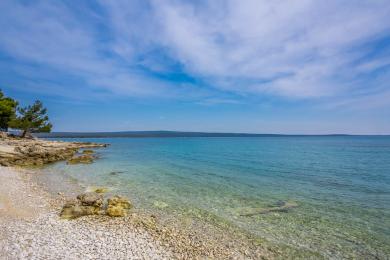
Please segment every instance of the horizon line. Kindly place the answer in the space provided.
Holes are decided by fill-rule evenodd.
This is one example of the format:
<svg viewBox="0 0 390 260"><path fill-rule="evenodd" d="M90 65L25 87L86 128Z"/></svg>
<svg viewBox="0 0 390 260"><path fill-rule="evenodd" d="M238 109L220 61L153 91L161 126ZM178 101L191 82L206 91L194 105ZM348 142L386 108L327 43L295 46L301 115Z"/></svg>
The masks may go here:
<svg viewBox="0 0 390 260"><path fill-rule="evenodd" d="M197 137L196 135L202 135L205 137L223 137L227 135L234 136L242 137L247 136L251 137L272 136L390 136L390 134L350 134L340 133L318 134L302 134L296 133L292 134L276 133L260 133L238 132L224 132L202 131L186 131L164 130L138 130L134 131L131 130L127 131L54 131L50 133L35 133L35 135L40 136L50 137L50 135L69 135L69 137L73 137L76 135L101 135L118 134L118 136L111 136L114 137L127 137L125 136L119 136L122 134L136 134L132 137L190 137L192 136L185 136L186 134L190 135L194 135L193 137ZM211 135L213 136L206 136Z"/></svg>

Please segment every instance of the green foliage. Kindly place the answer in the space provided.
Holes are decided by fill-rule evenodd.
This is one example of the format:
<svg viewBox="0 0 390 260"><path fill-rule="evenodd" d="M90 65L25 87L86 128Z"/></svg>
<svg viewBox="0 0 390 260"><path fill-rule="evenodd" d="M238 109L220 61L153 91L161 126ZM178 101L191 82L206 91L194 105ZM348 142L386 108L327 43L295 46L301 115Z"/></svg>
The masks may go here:
<svg viewBox="0 0 390 260"><path fill-rule="evenodd" d="M47 114L47 109L43 107L42 101L36 101L33 105L28 106L24 108L18 108L17 110L19 114L18 116L10 121L9 126L13 128L23 130L23 137L31 133L36 132L51 132L52 125L49 121Z"/></svg>
<svg viewBox="0 0 390 260"><path fill-rule="evenodd" d="M1 90L0 91L0 130L4 131L8 131L9 122L16 117L16 108L18 104L16 101L11 98L7 97L6 98Z"/></svg>

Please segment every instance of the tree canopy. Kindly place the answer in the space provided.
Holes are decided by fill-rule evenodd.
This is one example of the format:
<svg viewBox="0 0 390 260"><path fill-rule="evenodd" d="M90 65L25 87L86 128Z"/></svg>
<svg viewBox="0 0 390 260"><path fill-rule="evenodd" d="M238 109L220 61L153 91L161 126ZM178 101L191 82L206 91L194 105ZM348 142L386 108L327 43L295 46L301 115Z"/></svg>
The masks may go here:
<svg viewBox="0 0 390 260"><path fill-rule="evenodd" d="M14 99L4 96L4 95L1 89L0 92L0 130L5 131L7 131L9 126L9 122L16 117L16 108L18 104Z"/></svg>
<svg viewBox="0 0 390 260"><path fill-rule="evenodd" d="M25 137L35 132L51 132L52 125L49 121L46 108L44 108L42 102L37 100L34 104L26 107L17 109L18 115L9 122L9 126L13 128L23 130L22 137Z"/></svg>

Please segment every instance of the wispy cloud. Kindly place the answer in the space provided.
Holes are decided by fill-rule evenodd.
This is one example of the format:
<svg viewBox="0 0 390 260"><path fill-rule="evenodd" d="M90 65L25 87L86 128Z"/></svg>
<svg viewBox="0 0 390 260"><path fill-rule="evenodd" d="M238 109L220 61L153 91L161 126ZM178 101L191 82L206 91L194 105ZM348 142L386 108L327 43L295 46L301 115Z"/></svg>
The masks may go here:
<svg viewBox="0 0 390 260"><path fill-rule="evenodd" d="M233 99L220 98L226 94L239 96L252 95L278 96L283 98L314 99L334 97L347 100L368 89L380 96L380 92L387 93L390 88L386 78L379 75L389 73L390 47L390 4L387 0L365 1L288 1L231 0L227 1L196 1L192 2L171 0L135 1L103 1L93 4L75 2L67 4L47 1L1 1L0 6L2 13L0 17L0 53L17 61L14 65L26 63L34 73L47 69L58 71L58 75L75 80L67 86L70 94L79 89L85 93L104 90L114 95L123 95L137 97L170 97L187 99L193 98L200 103L237 103Z"/></svg>

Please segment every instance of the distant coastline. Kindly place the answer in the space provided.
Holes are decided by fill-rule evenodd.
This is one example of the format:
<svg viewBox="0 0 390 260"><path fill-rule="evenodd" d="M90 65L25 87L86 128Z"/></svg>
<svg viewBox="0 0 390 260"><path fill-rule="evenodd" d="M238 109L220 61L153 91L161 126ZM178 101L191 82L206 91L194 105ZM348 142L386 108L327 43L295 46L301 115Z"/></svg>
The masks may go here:
<svg viewBox="0 0 390 260"><path fill-rule="evenodd" d="M299 136L306 137L314 136L312 137L323 136L365 136L363 135L335 134L317 135L293 134L266 134L244 133L230 133L208 132L196 132L174 131L123 131L121 132L60 132L44 133L34 134L38 137L45 138L107 138L105 137L113 138L117 137L119 138L123 137L134 138L161 137L227 137L301 137ZM377 135L380 136L385 136L383 135Z"/></svg>

